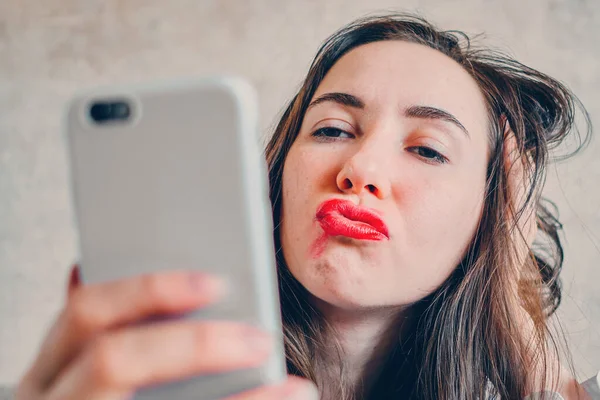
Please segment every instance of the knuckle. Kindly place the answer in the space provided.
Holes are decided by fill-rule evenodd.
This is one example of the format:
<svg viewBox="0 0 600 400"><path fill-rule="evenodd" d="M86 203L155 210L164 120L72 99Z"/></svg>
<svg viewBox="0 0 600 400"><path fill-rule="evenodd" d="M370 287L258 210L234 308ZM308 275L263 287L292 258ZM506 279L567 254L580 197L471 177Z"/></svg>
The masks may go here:
<svg viewBox="0 0 600 400"><path fill-rule="evenodd" d="M196 353L206 353L208 349L214 350L214 346L210 346L210 336L206 327L202 326L198 326L197 328L189 332L192 335L189 338L190 341L196 349Z"/></svg>
<svg viewBox="0 0 600 400"><path fill-rule="evenodd" d="M198 354L202 354L204 360L209 360L220 363L237 359L245 359L253 354L251 348L245 344L246 340L243 339L239 327L234 324L213 322L199 324L196 329L189 331L194 336L190 337Z"/></svg>
<svg viewBox="0 0 600 400"><path fill-rule="evenodd" d="M35 399L35 392L34 388L37 387L31 381L30 377L28 372L19 382L14 391L14 399L17 400Z"/></svg>
<svg viewBox="0 0 600 400"><path fill-rule="evenodd" d="M238 357L244 353L240 351L240 347L230 329L223 329L211 323L198 325L198 329L190 330L191 335L189 338L191 344L195 350L195 354L202 354L202 362L209 364L214 363L219 364L226 363L232 359Z"/></svg>
<svg viewBox="0 0 600 400"><path fill-rule="evenodd" d="M152 302L153 302L159 305L163 305L168 306L173 302L173 296L169 289L169 285L166 283L164 278L161 278L155 275L147 275L140 278L141 280L140 285L145 298L150 298Z"/></svg>
<svg viewBox="0 0 600 400"><path fill-rule="evenodd" d="M227 335L227 332L221 332L221 335L218 334L218 329L214 325L209 323L208 323L198 325L194 332L194 339L197 345L203 347L213 347L215 344L215 339L219 337L224 338L231 335Z"/></svg>
<svg viewBox="0 0 600 400"><path fill-rule="evenodd" d="M69 301L64 311L64 313L68 326L79 331L91 331L95 329L99 321L99 316L96 307L92 307L89 300L84 291L78 290Z"/></svg>
<svg viewBox="0 0 600 400"><path fill-rule="evenodd" d="M97 385L103 387L115 387L120 385L120 379L121 375L120 371L123 366L120 357L121 353L116 342L106 337L101 337L94 340L88 355L88 364L90 379Z"/></svg>

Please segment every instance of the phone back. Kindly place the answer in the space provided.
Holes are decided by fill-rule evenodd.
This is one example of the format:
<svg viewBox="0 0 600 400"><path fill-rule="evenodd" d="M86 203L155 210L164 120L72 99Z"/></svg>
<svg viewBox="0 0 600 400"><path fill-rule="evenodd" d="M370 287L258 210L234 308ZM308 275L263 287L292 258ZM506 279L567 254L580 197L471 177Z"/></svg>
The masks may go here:
<svg viewBox="0 0 600 400"><path fill-rule="evenodd" d="M231 78L214 79L157 85L107 88L78 96L70 105L67 116L67 134L71 171L73 200L78 231L82 278L85 283L106 281L144 273L174 269L198 269L224 277L231 289L227 298L217 305L191 313L183 318L235 320L252 324L273 333L276 338L281 339L281 325L272 234L272 223L265 164L258 147L256 98L253 89L243 81ZM145 389L136 394L135 400L214 400L263 384L278 382L286 376L282 340L277 340L278 347L264 367L192 379ZM92 103L122 101L129 106L127 121L97 124L90 116Z"/></svg>

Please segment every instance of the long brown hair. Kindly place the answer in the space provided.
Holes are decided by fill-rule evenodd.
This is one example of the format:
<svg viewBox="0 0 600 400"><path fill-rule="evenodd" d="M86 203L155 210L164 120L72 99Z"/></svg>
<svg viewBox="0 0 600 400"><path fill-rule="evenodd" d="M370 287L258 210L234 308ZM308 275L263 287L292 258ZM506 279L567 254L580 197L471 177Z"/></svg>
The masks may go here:
<svg viewBox="0 0 600 400"><path fill-rule="evenodd" d="M273 213L283 322L289 373L309 378L321 386L325 385L315 373L327 330L327 323L310 302L307 291L289 272L282 254L279 229L280 221L283 167L287 155L300 129L303 118L313 94L329 70L344 54L361 45L377 41L398 40L416 43L436 49L460 64L476 81L485 98L488 112L490 152L484 210L477 232L463 260L444 283L433 293L412 306L415 322L410 332L397 330L398 340L393 342L384 365L378 371L374 383L367 388L350 388L341 378L336 384L337 398L387 399L392 398L429 399L483 399L490 395L498 395L503 399L521 399L526 393L534 364L547 366L546 354L555 342L547 321L561 303L561 285L559 277L563 261L563 253L559 236L561 227L553 205L539 196L550 152L572 131L579 138L577 151L588 141L590 130L589 117L578 99L560 82L497 51L475 48L466 34L458 31L441 31L422 18L403 13L365 18L351 23L328 38L319 50L300 89L287 106L266 148ZM520 210L514 210L508 187L508 171L504 161L505 131L507 122L512 130L526 171L527 200ZM535 245L529 248L530 256L523 269L532 273L517 275L515 230L524 210L533 204L536 208L538 232ZM514 320L514 303L521 304L535 324L532 338L525 338ZM583 136L575 128L574 120L577 109L581 110L588 128Z"/></svg>

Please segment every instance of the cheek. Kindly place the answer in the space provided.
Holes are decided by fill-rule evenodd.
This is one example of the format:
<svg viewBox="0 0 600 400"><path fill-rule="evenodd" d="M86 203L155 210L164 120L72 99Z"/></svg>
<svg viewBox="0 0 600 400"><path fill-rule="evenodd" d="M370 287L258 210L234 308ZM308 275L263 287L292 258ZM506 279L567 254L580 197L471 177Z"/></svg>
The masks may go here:
<svg viewBox="0 0 600 400"><path fill-rule="evenodd" d="M410 266L413 273L420 276L421 287L430 290L441 284L460 262L473 238L481 216L483 200L484 184L474 184L467 191L461 181L449 180L426 183L422 180L404 189L402 201L404 206L400 210L404 209L403 225L399 234L404 236L400 247L398 256L403 258L402 251L409 256L411 260L405 260Z"/></svg>
<svg viewBox="0 0 600 400"><path fill-rule="evenodd" d="M307 198L310 178L307 174L311 172L306 168L302 158L297 155L296 152L290 151L285 163L284 168L282 182L283 210L283 219L292 218L300 211L301 206L305 203Z"/></svg>
<svg viewBox="0 0 600 400"><path fill-rule="evenodd" d="M483 189L475 188L471 188L468 190L461 189L458 184L448 184L443 187L438 187L434 189L423 190L428 194L422 194L418 196L418 200L414 202L413 206L418 209L418 220L425 223L433 237L439 235L453 232L455 234L459 233L461 237L467 235L473 228L465 229L467 227L472 227L478 222L483 196Z"/></svg>
<svg viewBox="0 0 600 400"><path fill-rule="evenodd" d="M281 228L281 237L284 248L284 253L295 253L305 235L306 226L311 222L310 215L310 210L312 194L316 187L314 171L318 169L313 166L309 168L309 161L304 153L297 151L292 148L285 162L282 181L282 206L280 218Z"/></svg>
<svg viewBox="0 0 600 400"><path fill-rule="evenodd" d="M327 189L327 185L335 184L335 169L331 159L331 155L322 154L305 145L299 144L295 147L293 146L286 159L284 167L282 183L282 192L284 204L284 212L293 214L310 211L305 208L315 205L310 203L318 194Z"/></svg>
<svg viewBox="0 0 600 400"><path fill-rule="evenodd" d="M463 158L458 165L452 165L447 168L443 167L423 168L417 168L410 174L406 174L403 181L399 179L395 194L397 201L405 203L405 208L409 208L414 212L407 212L412 218L411 222L416 231L437 240L436 245L440 245L441 238L454 244L458 242L469 242L480 219L485 192L487 173L487 160L484 151L472 151L477 155Z"/></svg>

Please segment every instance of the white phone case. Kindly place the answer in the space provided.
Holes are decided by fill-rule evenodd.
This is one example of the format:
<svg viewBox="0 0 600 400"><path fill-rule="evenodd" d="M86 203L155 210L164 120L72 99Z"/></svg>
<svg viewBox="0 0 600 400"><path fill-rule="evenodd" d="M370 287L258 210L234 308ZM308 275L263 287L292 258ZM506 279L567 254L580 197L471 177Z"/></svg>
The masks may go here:
<svg viewBox="0 0 600 400"><path fill-rule="evenodd" d="M215 306L191 313L182 318L234 320L252 324L273 333L277 344L275 351L263 367L210 376L203 376L140 390L134 400L214 400L264 384L276 383L284 379L286 373L272 236L272 222L265 163L258 146L256 96L251 86L238 78L215 78L144 86L117 87L95 90L76 97L67 110L67 133L74 208L78 231L82 278L85 283L106 281L144 273L173 269L198 269L224 277L231 288L228 298ZM131 119L125 123L95 124L89 116L90 105L96 100L127 100L131 107Z"/></svg>

